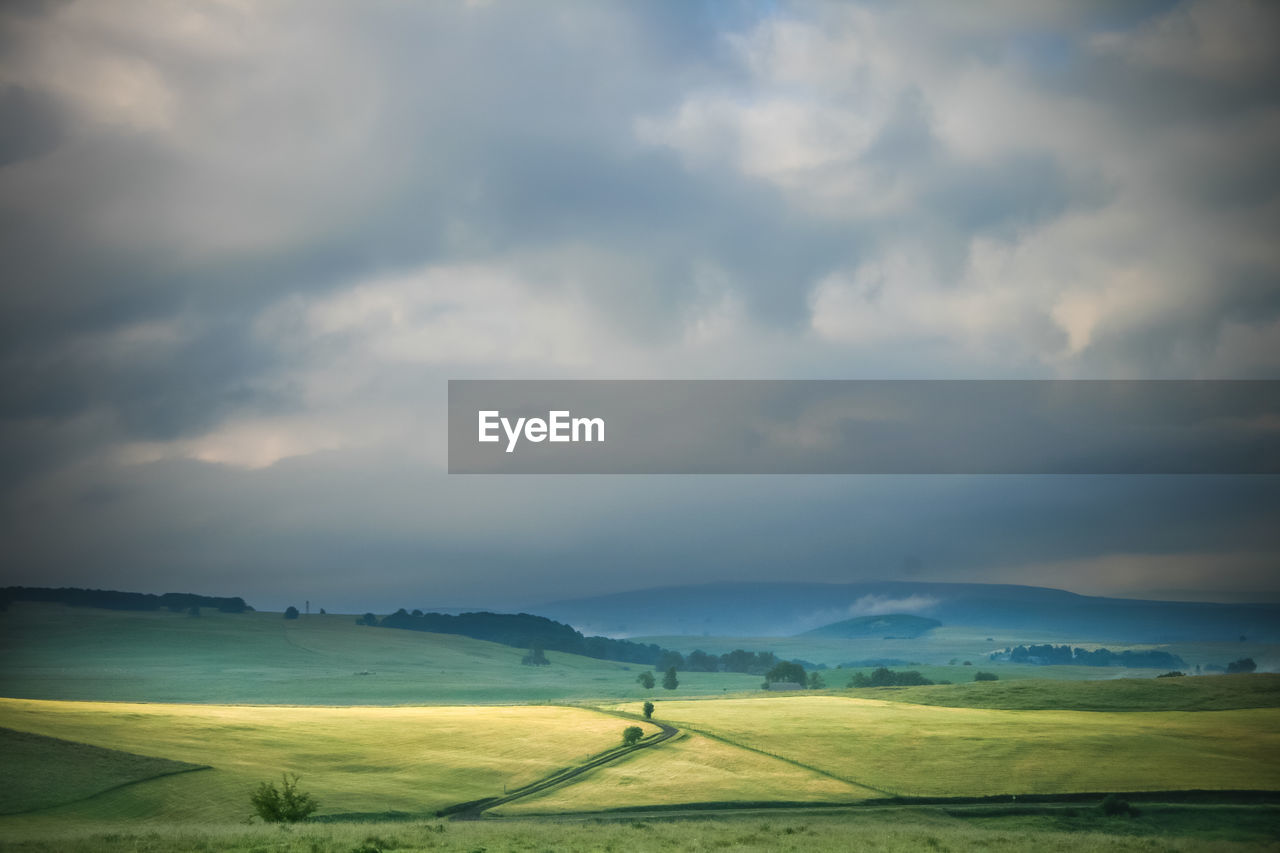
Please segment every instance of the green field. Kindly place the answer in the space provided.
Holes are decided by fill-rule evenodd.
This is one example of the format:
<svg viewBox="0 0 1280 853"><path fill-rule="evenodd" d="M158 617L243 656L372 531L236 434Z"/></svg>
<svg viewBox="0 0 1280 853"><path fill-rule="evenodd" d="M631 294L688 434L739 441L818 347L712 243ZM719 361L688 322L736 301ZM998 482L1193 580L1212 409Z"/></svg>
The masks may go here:
<svg viewBox="0 0 1280 853"><path fill-rule="evenodd" d="M0 841L0 849L17 853L359 853L378 851L441 851L447 853L538 851L645 853L649 851L794 851L798 853L841 853L851 850L891 853L926 851L989 851L1012 853L1031 851L1095 851L1099 853L1239 853L1276 849L1275 830L1280 817L1277 807L1190 806L1145 804L1140 817L1106 818L1094 806L1041 809L1015 815L1001 810L922 808L874 808L857 810L792 810L785 812L720 813L712 817L627 817L612 821L551 819L472 822L384 822L300 825L286 828L237 825L157 824L139 828L107 824L33 827L12 832Z"/></svg>
<svg viewBox="0 0 1280 853"><path fill-rule="evenodd" d="M643 751L626 760L597 770L575 784L501 807L496 813L506 815L591 811L625 806L657 806L695 802L753 802L760 801L847 802L878 798L878 792L768 756L692 733L660 749Z"/></svg>
<svg viewBox="0 0 1280 853"><path fill-rule="evenodd" d="M852 689L838 692L844 695L926 705L1016 710L1147 711L1201 711L1280 707L1280 674L1252 674L1176 678L1118 679L1083 681L1032 679L925 686Z"/></svg>
<svg viewBox="0 0 1280 853"><path fill-rule="evenodd" d="M320 814L400 812L429 813L454 803L500 794L505 786L516 787L617 745L626 721L585 709L543 706L455 706L387 708L285 707L53 702L34 700L0 700L0 726L98 746L160 755L173 760L210 765L213 770L174 776L115 790L82 804L53 810L69 818L233 820L249 816L247 795L258 782L275 779L284 771L299 773L323 805ZM76 772L74 761L62 767L68 777Z"/></svg>
<svg viewBox="0 0 1280 853"><path fill-rule="evenodd" d="M0 727L0 751L6 776L12 781L0 787L0 815L28 812L77 801L123 786L179 773L207 769L203 766L97 747Z"/></svg>
<svg viewBox="0 0 1280 853"><path fill-rule="evenodd" d="M634 682L642 667L552 653L549 667L521 666L522 650L459 637L362 627L345 615L284 620L277 614L127 613L19 603L0 616L5 652L1 673L0 732L0 809L0 838L2 850L227 850L236 851L705 849L784 850L1044 849L1189 850L1231 841L1251 850L1280 836L1275 796L1262 802L1143 802L1140 816L1105 818L1093 803L901 805L891 797L969 797L1115 791L1280 790L1280 675L1082 680L1031 678L910 688L844 689L827 675L834 689L788 694L763 694L759 676L680 673L680 689L646 691ZM617 748L622 733L634 721L645 698L656 702L655 719L681 732L495 808L479 823L437 819L437 809L503 794ZM321 803L318 823L283 828L246 826L253 787L292 771ZM1090 667L1026 668L1041 676L1063 669L1101 675ZM712 803L715 817L697 818Z"/></svg>
<svg viewBox="0 0 1280 853"><path fill-rule="evenodd" d="M1004 794L1195 789L1280 789L1280 710L1272 708L1200 712L1147 712L1020 711L924 706L869 699L804 695L760 698L665 702L659 707L662 720L783 758L856 784L902 796L976 796Z"/></svg>
<svg viewBox="0 0 1280 853"><path fill-rule="evenodd" d="M0 645L7 653L0 671L0 696L90 701L368 705L563 701L610 698L624 699L646 695L635 679L646 667L548 651L551 667L521 666L524 650L458 636L359 626L351 615L310 616L288 621L273 613L224 614L210 611L197 618L168 612L121 612L19 602L0 616ZM682 673L676 695L705 695L759 688L760 677L735 674Z"/></svg>

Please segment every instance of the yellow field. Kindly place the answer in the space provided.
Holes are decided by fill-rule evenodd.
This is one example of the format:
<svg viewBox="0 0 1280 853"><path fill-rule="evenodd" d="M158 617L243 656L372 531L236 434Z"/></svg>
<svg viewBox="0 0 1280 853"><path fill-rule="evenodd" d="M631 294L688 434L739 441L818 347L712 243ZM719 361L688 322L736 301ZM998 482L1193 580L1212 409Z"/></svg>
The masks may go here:
<svg viewBox="0 0 1280 853"><path fill-rule="evenodd" d="M277 780L283 771L297 772L322 805L319 814L349 812L426 811L463 801L501 794L505 786L517 787L620 743L622 730L632 722L585 709L533 706L354 707L350 708L91 703L0 699L0 726L153 756L209 765L215 768L130 786L65 809L77 815L105 819L227 820L249 816L248 795L258 781Z"/></svg>
<svg viewBox="0 0 1280 853"><path fill-rule="evenodd" d="M643 806L701 802L788 801L848 802L879 797L876 792L760 754L692 733L653 749L643 750L624 761L593 770L570 785L563 786L536 797L519 800L494 811L499 814L528 814L609 809L624 806Z"/></svg>
<svg viewBox="0 0 1280 853"><path fill-rule="evenodd" d="M924 706L833 696L791 697L662 702L657 711L664 721L717 735L729 741L781 756L847 780L900 795L923 796L963 796L1008 793L1058 793L1078 791L1196 789L1280 789L1280 709L1183 712L1018 711ZM618 706L634 712L635 704Z"/></svg>

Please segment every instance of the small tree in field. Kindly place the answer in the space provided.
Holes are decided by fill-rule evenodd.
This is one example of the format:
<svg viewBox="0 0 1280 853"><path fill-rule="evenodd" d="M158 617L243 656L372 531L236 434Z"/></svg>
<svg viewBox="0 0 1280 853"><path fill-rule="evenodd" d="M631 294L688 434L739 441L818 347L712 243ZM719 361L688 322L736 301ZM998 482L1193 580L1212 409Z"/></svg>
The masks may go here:
<svg viewBox="0 0 1280 853"><path fill-rule="evenodd" d="M287 619L294 620L299 618L300 614L298 610L295 606L289 606L284 613L284 618Z"/></svg>
<svg viewBox="0 0 1280 853"><path fill-rule="evenodd" d="M646 701L643 706L643 714L646 719L651 719L655 708L654 704L650 701Z"/></svg>
<svg viewBox="0 0 1280 853"><path fill-rule="evenodd" d="M527 655L523 656L521 662L523 665L536 666L546 666L550 665L550 661L546 658L545 653L541 646L534 644Z"/></svg>
<svg viewBox="0 0 1280 853"><path fill-rule="evenodd" d="M639 674L637 678L637 682L646 689L653 689L655 685L655 679L652 673L648 671L644 671Z"/></svg>
<svg viewBox="0 0 1280 853"><path fill-rule="evenodd" d="M267 822L275 823L284 822L295 822L306 819L317 809L319 804L310 794L298 791L297 787L300 777L295 774L285 773L282 777L282 788L277 788L273 783L265 782L261 783L251 796L251 803L257 815Z"/></svg>
<svg viewBox="0 0 1280 853"><path fill-rule="evenodd" d="M626 746L632 746L638 743L643 736L643 730L637 726L630 726L623 730L623 744Z"/></svg>
<svg viewBox="0 0 1280 853"><path fill-rule="evenodd" d="M676 672L676 668L673 666L668 668L663 678L662 687L668 690L675 690L679 684Z"/></svg>

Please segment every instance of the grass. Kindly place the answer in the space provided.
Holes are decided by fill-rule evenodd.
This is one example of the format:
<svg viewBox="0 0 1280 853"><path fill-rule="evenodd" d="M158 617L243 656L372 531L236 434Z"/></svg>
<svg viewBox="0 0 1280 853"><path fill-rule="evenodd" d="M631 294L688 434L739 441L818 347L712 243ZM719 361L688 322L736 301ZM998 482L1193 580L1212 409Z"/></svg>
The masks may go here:
<svg viewBox="0 0 1280 853"><path fill-rule="evenodd" d="M540 796L517 801L498 809L498 814L540 814L560 812L593 811L626 806L657 806L695 802L741 802L774 801L847 802L880 796L875 792L784 761L694 734L652 750L642 750L625 761L594 770L573 785L560 787Z"/></svg>
<svg viewBox="0 0 1280 853"><path fill-rule="evenodd" d="M907 796L979 796L1007 793L1046 793L1196 789L1280 789L1280 711L1274 708L1203 712L1136 712L1028 711L933 707L837 696L788 696L784 697L665 702L658 707L661 719L797 762L857 784Z"/></svg>
<svg viewBox="0 0 1280 853"><path fill-rule="evenodd" d="M1160 711L1204 711L1280 707L1280 674L1251 674L1152 679L1119 679L1099 681L1060 681L1047 679L987 682L913 687L855 689L841 692L851 696L925 705L1015 710Z"/></svg>
<svg viewBox="0 0 1280 853"><path fill-rule="evenodd" d="M18 603L0 617L0 694L21 698L0 699L0 727L35 734L0 737L0 800L37 811L0 817L0 850L362 851L399 849L490 850L844 850L991 849L1193 850L1212 840L1251 845L1276 840L1279 811L1273 806L1144 806L1141 817L1104 819L1092 809L1072 806L930 808L887 806L719 815L714 819L630 817L600 824L517 816L652 806L680 816L680 805L711 802L874 802L877 795L954 796L1119 790L1280 789L1280 676L1054 681L1041 678L934 687L762 695L758 676L682 673L679 691L645 691L634 682L642 667L551 653L552 667L521 667L522 650L458 637L360 627L347 615L284 620L277 614L120 613ZM638 752L559 787L499 808L512 822L465 824L426 820L440 807L503 793L617 745L629 721L590 709L535 703L594 702L636 713L645 697L657 701L657 717L687 729L684 737ZM247 826L249 791L285 771L297 772L333 823L286 828ZM1117 670L1026 667L1037 675L1114 676ZM194 764L213 769L162 777L141 770ZM976 667L935 666L970 679ZM848 673L825 674L837 689ZM947 643L978 642L957 632Z"/></svg>
<svg viewBox="0 0 1280 853"><path fill-rule="evenodd" d="M542 702L608 698L623 699L648 695L635 680L644 667L548 651L552 666L531 667L519 664L525 650L457 636L358 626L352 616L313 615L290 621L271 613L224 614L210 611L197 618L166 612L121 612L19 602L0 615L0 646L7 650L0 672L0 696L89 701L352 705ZM677 695L705 695L759 688L760 677L732 674L681 674Z"/></svg>
<svg viewBox="0 0 1280 853"><path fill-rule="evenodd" d="M181 762L90 746L85 744L0 728L0 753L3 757L5 783L0 783L0 814L21 813L85 799L99 793L149 779L202 769L201 765Z"/></svg>
<svg viewBox="0 0 1280 853"><path fill-rule="evenodd" d="M316 795L322 805L319 814L388 812L430 813L449 804L501 794L505 786L516 787L618 744L627 721L585 709L538 706L343 708L73 703L0 699L0 725L97 746L162 755L173 760L213 766L211 770L174 776L110 791L85 802L45 811L59 819L140 820L237 820L249 816L248 794L259 781L277 780L284 770L302 775L302 789ZM24 787L25 781L6 766L0 784L9 789ZM58 765L69 784L79 770L74 759ZM645 724L646 735L657 730Z"/></svg>
<svg viewBox="0 0 1280 853"><path fill-rule="evenodd" d="M646 853L650 851L794 851L808 853L855 850L885 853L904 851L1089 851L1125 853L1184 853L1205 850L1227 853L1274 849L1274 829L1280 814L1275 807L1197 809L1177 807L1150 810L1151 818L1102 818L1094 809L1064 810L1062 814L1003 815L986 818L955 817L937 808L876 809L854 812L721 815L714 818L655 819L634 817L611 821L516 821L459 823L431 822L302 825L285 828L235 825L161 825L123 830L113 826L81 826L10 835L0 842L0 850L16 853L354 853L427 850L458 853L532 851Z"/></svg>

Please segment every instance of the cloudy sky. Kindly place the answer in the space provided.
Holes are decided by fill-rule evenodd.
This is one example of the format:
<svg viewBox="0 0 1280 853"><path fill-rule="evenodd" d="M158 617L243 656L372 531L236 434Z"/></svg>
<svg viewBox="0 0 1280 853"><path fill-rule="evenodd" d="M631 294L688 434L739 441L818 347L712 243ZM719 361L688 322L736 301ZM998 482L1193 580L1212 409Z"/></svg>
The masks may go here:
<svg viewBox="0 0 1280 853"><path fill-rule="evenodd" d="M459 605L504 607L660 584L735 579L922 579L1036 583L1090 593L1226 600L1280 598L1280 482L1271 477L456 477L444 474L447 378L1280 378L1280 6L1260 0L1108 3L438 2L23 2L5 3L0 14L0 519L5 582L242 595L260 609L310 601L337 611Z"/></svg>

